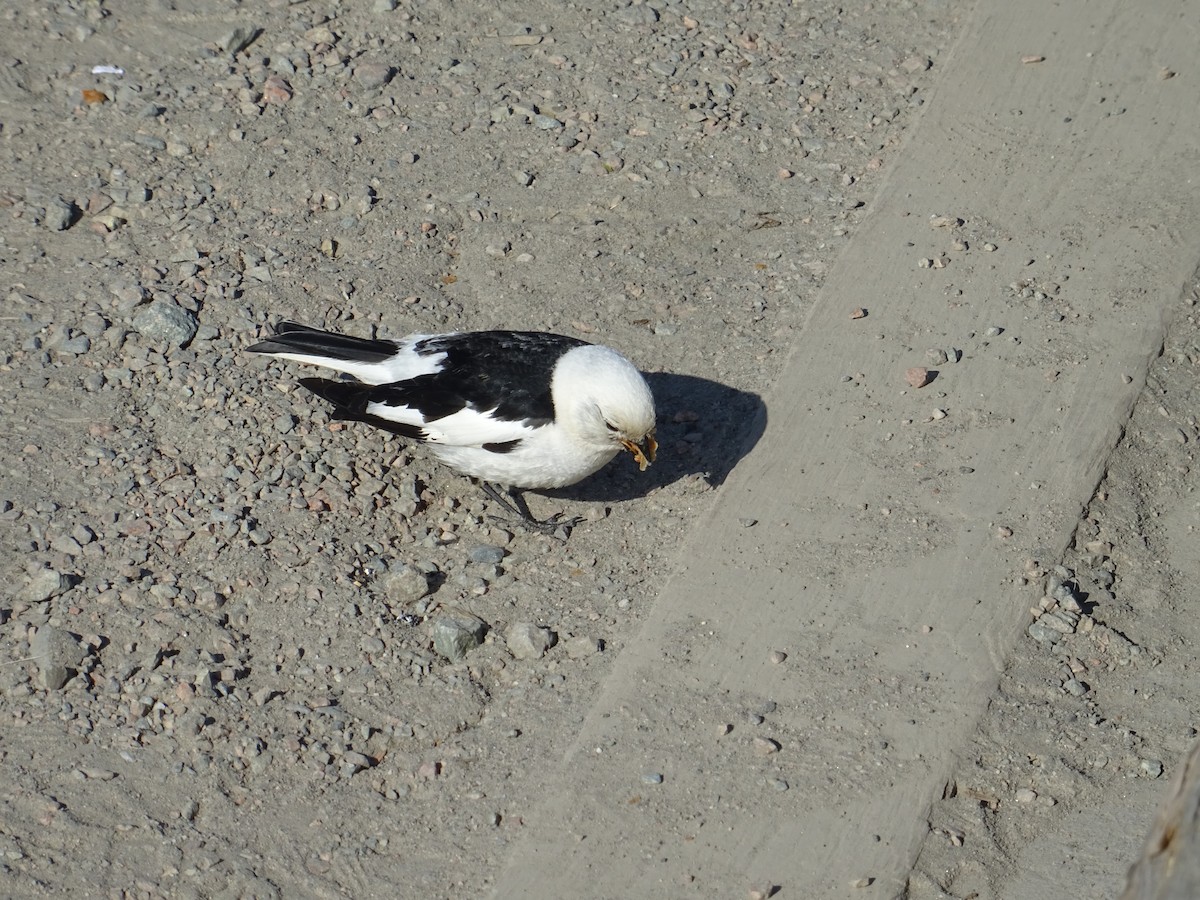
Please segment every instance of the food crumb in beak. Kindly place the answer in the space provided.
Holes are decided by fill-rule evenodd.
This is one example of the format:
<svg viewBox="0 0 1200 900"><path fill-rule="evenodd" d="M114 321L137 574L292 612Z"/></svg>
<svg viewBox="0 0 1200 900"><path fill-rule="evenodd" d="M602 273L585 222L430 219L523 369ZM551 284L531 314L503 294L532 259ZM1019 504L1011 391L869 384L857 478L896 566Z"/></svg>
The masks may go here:
<svg viewBox="0 0 1200 900"><path fill-rule="evenodd" d="M622 444L634 457L639 466L639 470L644 472L655 459L658 445L653 435L646 435L642 445L623 439Z"/></svg>

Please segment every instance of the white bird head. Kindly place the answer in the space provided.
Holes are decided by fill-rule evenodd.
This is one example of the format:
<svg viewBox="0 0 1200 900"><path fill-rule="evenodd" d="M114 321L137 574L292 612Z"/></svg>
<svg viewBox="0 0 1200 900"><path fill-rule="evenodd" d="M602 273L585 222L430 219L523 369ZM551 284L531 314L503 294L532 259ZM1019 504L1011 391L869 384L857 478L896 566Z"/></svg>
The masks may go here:
<svg viewBox="0 0 1200 900"><path fill-rule="evenodd" d="M569 350L560 360L552 380L552 394L557 418L574 437L600 448L625 449L632 453L642 472L655 460L657 445L654 435L656 422L654 400L642 375L630 361L612 349L597 345L586 345Z"/></svg>

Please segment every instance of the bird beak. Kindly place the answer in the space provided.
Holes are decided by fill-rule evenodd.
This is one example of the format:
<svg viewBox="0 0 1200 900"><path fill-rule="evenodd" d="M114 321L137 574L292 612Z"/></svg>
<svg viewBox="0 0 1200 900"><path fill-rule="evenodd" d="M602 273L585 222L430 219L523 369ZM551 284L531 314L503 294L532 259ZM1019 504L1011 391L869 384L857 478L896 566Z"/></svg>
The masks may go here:
<svg viewBox="0 0 1200 900"><path fill-rule="evenodd" d="M622 440L621 442L625 449L631 452L639 466L639 470L644 472L650 464L654 462L658 445L653 435L648 433L640 444L629 440Z"/></svg>

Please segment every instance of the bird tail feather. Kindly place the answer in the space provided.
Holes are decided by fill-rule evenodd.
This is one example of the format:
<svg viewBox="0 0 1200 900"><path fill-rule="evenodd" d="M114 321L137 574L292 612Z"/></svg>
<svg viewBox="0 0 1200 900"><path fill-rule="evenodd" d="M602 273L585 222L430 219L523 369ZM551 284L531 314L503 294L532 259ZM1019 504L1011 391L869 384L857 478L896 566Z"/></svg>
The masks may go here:
<svg viewBox="0 0 1200 900"><path fill-rule="evenodd" d="M275 326L275 332L271 337L248 348L248 352L268 354L302 356L325 360L330 368L343 368L337 363L381 363L396 355L400 345L394 341L366 339L328 332L291 322L281 322Z"/></svg>
<svg viewBox="0 0 1200 900"><path fill-rule="evenodd" d="M342 381L311 377L299 378L299 384L333 406L332 416L335 420L360 421L400 436L424 441L426 436L419 426L396 422L368 413L367 408L372 399L373 387L357 381Z"/></svg>

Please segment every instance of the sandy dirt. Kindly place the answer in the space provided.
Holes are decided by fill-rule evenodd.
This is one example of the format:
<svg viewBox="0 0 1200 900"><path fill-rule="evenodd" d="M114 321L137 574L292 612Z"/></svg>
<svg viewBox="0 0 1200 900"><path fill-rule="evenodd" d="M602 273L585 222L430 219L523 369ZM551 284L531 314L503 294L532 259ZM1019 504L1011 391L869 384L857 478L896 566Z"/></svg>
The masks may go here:
<svg viewBox="0 0 1200 900"><path fill-rule="evenodd" d="M0 366L8 449L0 480L0 868L6 897L836 897L986 900L1117 895L1175 765L1196 741L1193 588L1199 581L1197 264L1195 2L1141 9L1117 2L836 4L824 2L576 4L338 3L155 3L6 7L0 32ZM660 461L643 476L626 459L573 489L529 498L535 512L585 517L566 540L504 527L479 491L400 439L331 421L287 367L242 352L282 317L361 335L503 327L553 330L617 346L645 370L659 405Z"/></svg>

